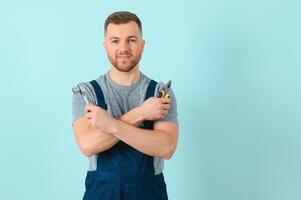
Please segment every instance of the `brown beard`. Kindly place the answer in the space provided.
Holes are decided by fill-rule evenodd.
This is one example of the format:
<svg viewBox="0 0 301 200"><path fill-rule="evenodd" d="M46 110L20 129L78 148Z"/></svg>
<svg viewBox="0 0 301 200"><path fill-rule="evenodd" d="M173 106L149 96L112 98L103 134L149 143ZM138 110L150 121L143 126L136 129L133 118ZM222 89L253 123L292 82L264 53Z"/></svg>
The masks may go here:
<svg viewBox="0 0 301 200"><path fill-rule="evenodd" d="M121 62L118 62L118 55L114 55L116 56L114 58L109 56L108 55L111 64L119 71L124 72L128 72L132 70L132 69L136 67L139 62L141 58L141 54L142 56L141 52L137 57L133 57L133 55L131 53L127 52L125 53L123 53L123 55L127 55L131 56L130 59L131 59L129 64L128 65L124 67Z"/></svg>

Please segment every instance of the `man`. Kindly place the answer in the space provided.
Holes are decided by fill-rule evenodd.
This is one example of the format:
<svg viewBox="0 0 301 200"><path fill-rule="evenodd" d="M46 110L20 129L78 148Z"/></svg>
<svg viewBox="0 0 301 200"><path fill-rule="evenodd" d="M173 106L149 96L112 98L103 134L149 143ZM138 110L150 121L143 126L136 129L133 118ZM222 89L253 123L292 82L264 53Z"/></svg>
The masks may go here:
<svg viewBox="0 0 301 200"><path fill-rule="evenodd" d="M168 198L162 170L163 170L164 159L170 159L176 148L178 136L178 128L176 102L174 92L170 89L170 98L157 98L158 92L165 84L153 81L139 70L139 62L141 58L145 42L142 37L142 28L140 20L135 14L128 12L115 12L107 18L104 29L105 35L103 44L112 65L110 71L93 81L79 84L85 89L87 98L91 104L85 106L85 101L79 93L73 95L73 125L76 141L82 153L90 158L90 167L85 181L86 190L83 199L88 200L92 199L107 200L130 200L134 199L141 200L164 200Z"/></svg>

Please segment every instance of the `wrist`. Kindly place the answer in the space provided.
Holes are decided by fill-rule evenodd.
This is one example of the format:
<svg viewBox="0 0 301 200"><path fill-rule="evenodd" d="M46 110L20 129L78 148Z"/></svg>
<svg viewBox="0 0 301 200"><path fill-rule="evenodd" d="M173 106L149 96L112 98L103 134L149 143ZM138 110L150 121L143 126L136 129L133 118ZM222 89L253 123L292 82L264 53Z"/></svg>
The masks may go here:
<svg viewBox="0 0 301 200"><path fill-rule="evenodd" d="M135 115L137 124L139 124L145 120L145 114L141 108L141 106L137 106L139 107L134 108Z"/></svg>
<svg viewBox="0 0 301 200"><path fill-rule="evenodd" d="M113 118L112 117L112 122L109 129L106 131L108 133L114 135L118 132L117 129L118 129L118 125L119 121Z"/></svg>

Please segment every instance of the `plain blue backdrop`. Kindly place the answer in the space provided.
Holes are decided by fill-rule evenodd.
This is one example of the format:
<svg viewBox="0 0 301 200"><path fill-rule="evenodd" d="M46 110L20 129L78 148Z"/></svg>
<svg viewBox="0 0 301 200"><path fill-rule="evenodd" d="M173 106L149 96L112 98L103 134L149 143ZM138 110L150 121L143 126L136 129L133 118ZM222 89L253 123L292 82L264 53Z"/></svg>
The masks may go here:
<svg viewBox="0 0 301 200"><path fill-rule="evenodd" d="M72 131L71 99L72 95L71 88L80 82L91 80L108 71L110 66L102 46L103 36L103 23L110 13L120 10L128 10L137 14L142 21L146 45L141 64L141 70L153 79L165 82L173 79L173 88L177 97L180 128L180 135L177 150L173 158L165 163L165 173L170 200L301 200L300 186L301 182L301 101L300 18L300 3L296 0L276 1L268 0L256 1L252 0L162 1L157 0L147 1L130 0L116 1L93 0L85 1L42 1L34 0L22 1L12 0L0 2L0 84L1 102L0 129L1 134L0 145L0 199L7 200L27 199L44 200L80 200L84 192L84 180L89 161L78 150Z"/></svg>

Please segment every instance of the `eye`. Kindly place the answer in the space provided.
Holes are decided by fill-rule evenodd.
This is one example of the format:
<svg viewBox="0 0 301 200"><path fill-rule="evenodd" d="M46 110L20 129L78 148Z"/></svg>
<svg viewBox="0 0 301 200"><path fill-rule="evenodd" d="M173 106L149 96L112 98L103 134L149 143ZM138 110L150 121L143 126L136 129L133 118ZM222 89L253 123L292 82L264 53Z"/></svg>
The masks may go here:
<svg viewBox="0 0 301 200"><path fill-rule="evenodd" d="M136 43L136 40L134 39L129 39L129 43Z"/></svg>
<svg viewBox="0 0 301 200"><path fill-rule="evenodd" d="M117 44L118 42L118 40L112 40L111 43Z"/></svg>

